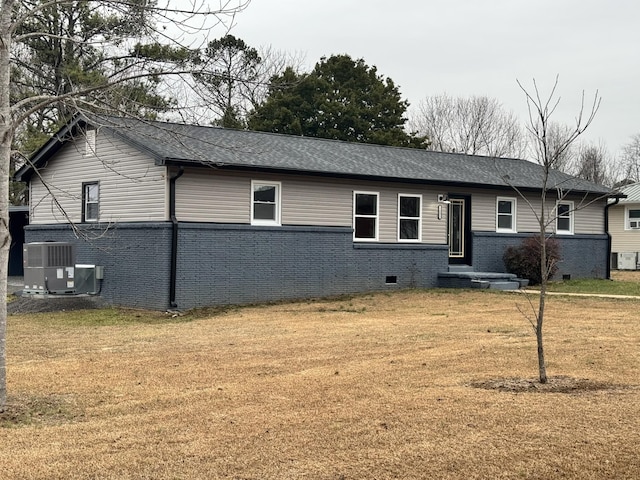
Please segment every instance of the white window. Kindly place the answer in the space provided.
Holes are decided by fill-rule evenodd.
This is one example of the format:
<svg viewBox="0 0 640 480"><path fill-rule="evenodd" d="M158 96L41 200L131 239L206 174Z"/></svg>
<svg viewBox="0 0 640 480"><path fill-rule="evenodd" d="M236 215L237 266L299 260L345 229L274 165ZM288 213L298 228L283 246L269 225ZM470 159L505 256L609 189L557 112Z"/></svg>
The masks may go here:
<svg viewBox="0 0 640 480"><path fill-rule="evenodd" d="M569 201L559 201L556 205L556 234L573 234L574 224L574 203Z"/></svg>
<svg viewBox="0 0 640 480"><path fill-rule="evenodd" d="M421 195L410 195L398 194L398 242L421 242L421 213L422 199Z"/></svg>
<svg viewBox="0 0 640 480"><path fill-rule="evenodd" d="M354 235L354 240L363 241L378 241L378 212L379 194L376 192L354 192L354 217L353 221Z"/></svg>
<svg viewBox="0 0 640 480"><path fill-rule="evenodd" d="M83 203L82 208L82 222L97 222L99 218L99 184L95 181L90 183L84 183L83 186L82 199Z"/></svg>
<svg viewBox="0 0 640 480"><path fill-rule="evenodd" d="M496 207L496 232L517 233L516 224L516 198L506 197L498 197Z"/></svg>
<svg viewBox="0 0 640 480"><path fill-rule="evenodd" d="M281 202L280 197L281 186L279 182L272 182L252 181L251 225L280 225L281 220L280 207Z"/></svg>
<svg viewBox="0 0 640 480"><path fill-rule="evenodd" d="M636 229L640 230L640 209L636 208L631 208L627 207L626 212L626 216L625 229L631 229L636 230Z"/></svg>

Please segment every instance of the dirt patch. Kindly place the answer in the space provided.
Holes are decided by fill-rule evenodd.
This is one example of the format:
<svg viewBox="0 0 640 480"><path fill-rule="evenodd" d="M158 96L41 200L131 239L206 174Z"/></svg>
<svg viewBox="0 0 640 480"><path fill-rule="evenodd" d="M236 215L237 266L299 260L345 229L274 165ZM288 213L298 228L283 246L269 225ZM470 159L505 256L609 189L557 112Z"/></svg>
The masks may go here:
<svg viewBox="0 0 640 480"><path fill-rule="evenodd" d="M554 393L577 394L588 392L618 390L629 388L628 387L610 383L594 381L587 379L575 378L567 376L555 376L548 379L547 383L541 383L536 379L510 378L494 379L469 383L470 387L516 393Z"/></svg>
<svg viewBox="0 0 640 480"><path fill-rule="evenodd" d="M44 297L24 296L18 296L7 304L7 313L10 315L14 314L35 313L95 309L104 307L105 303L100 297L92 296L48 296Z"/></svg>
<svg viewBox="0 0 640 480"><path fill-rule="evenodd" d="M10 395L4 408L0 412L0 428L7 428L37 424L57 424L69 421L77 416L74 412L74 406L68 397L57 395L52 395L43 397L24 395Z"/></svg>

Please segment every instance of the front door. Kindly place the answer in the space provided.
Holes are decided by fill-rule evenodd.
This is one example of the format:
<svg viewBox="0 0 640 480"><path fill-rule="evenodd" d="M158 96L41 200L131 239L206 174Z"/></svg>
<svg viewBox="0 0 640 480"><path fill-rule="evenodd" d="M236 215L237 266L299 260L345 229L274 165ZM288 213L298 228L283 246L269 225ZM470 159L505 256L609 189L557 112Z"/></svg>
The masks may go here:
<svg viewBox="0 0 640 480"><path fill-rule="evenodd" d="M457 195L449 195L448 228L449 263L454 264L464 264L471 265L471 246L470 239L471 235L470 222L470 206L471 200L469 196Z"/></svg>

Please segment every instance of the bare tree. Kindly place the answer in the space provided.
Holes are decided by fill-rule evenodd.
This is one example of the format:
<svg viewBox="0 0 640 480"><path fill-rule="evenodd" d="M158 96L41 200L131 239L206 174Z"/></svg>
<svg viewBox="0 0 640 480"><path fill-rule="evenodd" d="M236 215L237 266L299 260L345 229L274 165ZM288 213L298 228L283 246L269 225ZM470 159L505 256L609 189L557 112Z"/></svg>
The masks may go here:
<svg viewBox="0 0 640 480"><path fill-rule="evenodd" d="M568 125L549 121L546 133L546 141L550 151L557 152L551 160L550 168L556 169L566 173L570 172L575 161L576 156L575 151L577 146L573 144L565 145L566 139L570 137L573 131L573 127ZM532 143L531 147L532 151L530 156L532 160L539 161L538 140L534 134L533 138L528 138Z"/></svg>
<svg viewBox="0 0 640 480"><path fill-rule="evenodd" d="M190 74L181 65L165 61L165 53L173 48L191 49L195 33L205 34L218 25L228 28L235 14L247 6L249 0L226 0L219 2L162 2L163 7L156 0L112 0L90 1L66 0L0 0L0 297L6 299L7 289L8 256L10 243L8 220L10 169L14 136L34 113L56 106L63 109L119 112L120 107L109 103L119 95L113 95L123 84L160 76ZM64 40L69 45L84 40L63 32L53 32L43 27L24 29L26 25L33 26L35 17L47 9L67 8L79 5L95 8L106 20L123 15L140 23L134 39L131 31L121 32L115 29L98 40L101 50L116 60L111 64L115 66L101 81L94 84L67 82L64 91L49 93L34 91L15 100L11 97L12 73L21 49L30 48L29 43L35 38ZM0 303L0 410L5 408L7 398L6 383L6 301Z"/></svg>
<svg viewBox="0 0 640 480"><path fill-rule="evenodd" d="M585 112L585 99L583 91L580 111L572 127L565 129L563 136L550 137L553 126L550 120L560 101L556 96L558 76L555 82L548 96L542 95L535 80L533 80L533 91L529 91L518 81L519 86L526 96L529 114L527 129L532 138L532 147L535 158L542 168L540 207L537 211L524 195L518 192L535 214L538 222L541 253L540 264L541 278L537 309L532 304L534 317L531 321L536 337L537 347L539 379L541 383L547 383L547 376L544 349L543 327L544 323L547 287L553 265L549 261L546 250L546 241L548 237L549 225L556 221L559 214L557 207L548 212L547 199L550 194L558 198L564 198L568 192L564 191L563 186L554 184L551 180L551 173L553 169L591 123L599 109L600 98L596 91L590 109Z"/></svg>
<svg viewBox="0 0 640 480"><path fill-rule="evenodd" d="M499 101L483 96L474 96L467 98L452 98L445 94L425 98L417 105L417 113L412 116L410 126L420 134L428 137L434 150L501 157L509 157L520 158L525 150L522 132L519 122L515 115L505 111Z"/></svg>
<svg viewBox="0 0 640 480"><path fill-rule="evenodd" d="M606 146L601 142L580 145L573 169L573 174L578 177L602 185L612 185L614 182L614 178L608 152Z"/></svg>
<svg viewBox="0 0 640 480"><path fill-rule="evenodd" d="M623 148L621 166L623 171L621 176L622 176L624 180L629 180L633 182L637 182L640 181L640 133L639 133L632 136L629 142Z"/></svg>

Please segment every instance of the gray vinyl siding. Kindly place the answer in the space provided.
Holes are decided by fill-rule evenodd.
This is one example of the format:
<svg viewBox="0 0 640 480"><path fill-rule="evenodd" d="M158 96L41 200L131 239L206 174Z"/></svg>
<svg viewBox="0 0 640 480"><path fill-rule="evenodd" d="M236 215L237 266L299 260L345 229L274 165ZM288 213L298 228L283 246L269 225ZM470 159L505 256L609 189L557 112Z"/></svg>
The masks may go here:
<svg viewBox="0 0 640 480"><path fill-rule="evenodd" d="M442 244L446 242L446 212L437 220L437 194L446 192L442 188L396 183L373 182L290 175L259 174L228 172L219 170L187 169L177 183L176 210L179 221L250 224L251 214L251 180L281 182L281 220L283 225L304 226L353 227L353 191L379 192L379 242L390 243L397 242L397 224L398 194L422 194L422 243Z"/></svg>
<svg viewBox="0 0 640 480"><path fill-rule="evenodd" d="M612 252L616 253L627 252L640 252L640 230L625 230L626 213L626 208L640 209L640 204L628 204L626 205L618 205L610 208L609 215L609 231L611 235L612 243Z"/></svg>
<svg viewBox="0 0 640 480"><path fill-rule="evenodd" d="M281 175L258 173L240 173L213 169L191 168L178 180L176 213L180 221L249 224L251 220L251 180L280 182L281 188L281 221L282 225L353 227L353 191L379 193L379 230L378 243L397 243L398 194L422 195L422 243L447 243L447 206L442 204L442 217L438 219L438 194L471 194L472 212L472 230L480 232L496 232L496 197L516 198L516 211L517 233L535 232L539 230L536 214L540 209L540 200L533 194L528 203L511 190L464 189L410 184L352 180L296 175ZM581 198L570 198L578 209L574 214L574 234L600 234L604 232L603 221L604 200L584 207L580 206ZM555 206L555 199L548 199L547 204L549 213ZM552 231L556 228L552 221L548 231Z"/></svg>
<svg viewBox="0 0 640 480"><path fill-rule="evenodd" d="M76 141L67 143L58 153L54 161L49 165L39 169L40 178L34 174L30 186L30 224L40 224L81 222L82 202L82 183L99 181L99 223L108 223L144 221L167 221L167 193L166 168L155 165L149 156L112 137L98 133L95 154L85 156L85 142L83 136L79 136ZM45 184L50 186L51 192L46 189Z"/></svg>
<svg viewBox="0 0 640 480"><path fill-rule="evenodd" d="M575 234L601 234L605 233L604 216L604 211L607 200L603 198L591 203L589 203L580 198L575 200L575 206L577 210L575 213Z"/></svg>
<svg viewBox="0 0 640 480"><path fill-rule="evenodd" d="M516 223L517 233L539 232L538 216L541 209L541 201L539 197L533 194L524 199L512 191L487 191L473 190L472 195L472 229L475 231L496 232L496 219L497 197L516 198ZM604 234L604 212L605 198L589 204L581 197L567 197L566 201L573 201L576 210L574 214L574 234ZM548 219L556 204L556 198L547 199L546 215ZM555 222L551 221L547 228L549 232L555 231ZM464 193L462 190L454 193Z"/></svg>

